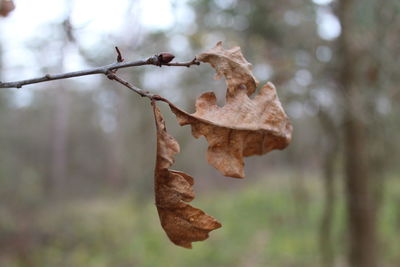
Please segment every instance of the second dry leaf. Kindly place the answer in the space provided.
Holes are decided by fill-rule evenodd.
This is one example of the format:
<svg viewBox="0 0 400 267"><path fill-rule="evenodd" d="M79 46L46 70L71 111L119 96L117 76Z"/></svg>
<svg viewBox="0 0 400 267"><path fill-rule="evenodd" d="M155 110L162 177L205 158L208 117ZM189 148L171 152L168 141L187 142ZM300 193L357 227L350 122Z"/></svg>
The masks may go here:
<svg viewBox="0 0 400 267"><path fill-rule="evenodd" d="M159 110L154 102L152 102L156 125L157 135L157 154L155 172L155 192L156 204L161 224L169 238L174 244L187 248L192 248L191 242L206 240L209 232L221 227L220 223L212 217L206 214L201 210L194 207L186 203L192 201L195 196L192 188L194 181L192 177L182 172L168 169L174 162L174 155L179 153L180 148L176 140L166 131L165 122Z"/></svg>

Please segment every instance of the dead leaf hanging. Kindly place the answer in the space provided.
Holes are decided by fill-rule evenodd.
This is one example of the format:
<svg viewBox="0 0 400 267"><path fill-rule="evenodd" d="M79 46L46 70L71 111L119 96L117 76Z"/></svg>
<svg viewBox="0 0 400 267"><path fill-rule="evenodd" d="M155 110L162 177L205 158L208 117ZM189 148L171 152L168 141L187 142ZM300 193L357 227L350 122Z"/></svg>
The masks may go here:
<svg viewBox="0 0 400 267"><path fill-rule="evenodd" d="M251 73L251 65L246 61L238 47L227 50L222 49L222 43L218 43L213 49L198 56L199 60L210 63L216 70L218 76L225 75L227 86L226 104L220 108L216 103L216 98L213 92L204 93L196 100L196 110L195 114L189 114L170 103L171 110L175 113L181 126L191 124L193 137L205 136L209 144L207 158L209 163L219 170L223 175L238 178L244 177L244 162L243 157L254 155L262 155L274 149L283 149L291 142L292 127L287 116L284 111L277 96L276 90L272 83L267 83L252 100L249 96L255 91L258 82Z"/></svg>
<svg viewBox="0 0 400 267"><path fill-rule="evenodd" d="M156 204L161 224L170 239L174 244L187 248L192 248L191 242L200 241L207 239L210 231L221 227L220 223L212 217L206 214L202 211L186 203L191 201L195 198L192 186L195 183L192 177L182 172L171 170L169 168L174 162L174 155L180 152L179 145L173 137L167 133L164 120L154 101L152 104L155 118L157 133L157 155L155 171L155 192Z"/></svg>

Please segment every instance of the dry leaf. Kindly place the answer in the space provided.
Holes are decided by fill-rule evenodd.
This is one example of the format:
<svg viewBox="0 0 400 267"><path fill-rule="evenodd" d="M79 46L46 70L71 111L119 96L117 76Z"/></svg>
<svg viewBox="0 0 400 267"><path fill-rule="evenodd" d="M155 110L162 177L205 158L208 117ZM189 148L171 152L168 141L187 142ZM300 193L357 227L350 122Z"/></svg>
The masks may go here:
<svg viewBox="0 0 400 267"><path fill-rule="evenodd" d="M218 42L215 47L207 51L202 53L196 57L199 61L206 62L212 65L212 66L217 72L215 79L220 79L223 75L225 78L228 86L227 93L227 97L234 96L238 88L243 85L247 88L247 94L250 95L254 93L258 85L258 81L253 75L251 70L253 66L246 60L241 52L240 47L236 46L228 50L225 50L222 45L222 42Z"/></svg>
<svg viewBox="0 0 400 267"><path fill-rule="evenodd" d="M192 201L195 197L192 188L194 181L192 177L182 172L171 170L169 168L174 162L174 155L179 153L179 145L173 137L167 133L164 120L154 101L152 102L157 131L157 155L155 171L155 188L156 204L161 224L170 239L174 244L187 248L192 248L191 242L206 240L209 232L220 227L220 223L212 217L186 203Z"/></svg>
<svg viewBox="0 0 400 267"><path fill-rule="evenodd" d="M244 162L243 157L254 155L262 155L274 149L283 149L291 142L292 127L285 113L277 96L275 88L272 83L267 83L252 100L248 95L255 91L257 82L251 72L250 65L245 59L237 47L225 51L220 42L214 48L198 57L202 61L209 62L216 70L218 75L224 75L228 86L226 104L222 107L217 106L215 94L211 92L204 93L196 100L196 110L195 114L188 114L169 102L171 109L176 115L180 125L191 124L193 137L205 136L209 144L207 158L209 163L219 170L223 175L238 178L244 177Z"/></svg>
<svg viewBox="0 0 400 267"><path fill-rule="evenodd" d="M1 16L5 17L9 15L9 13L13 11L15 9L15 5L13 1L11 0L0 0L0 16Z"/></svg>

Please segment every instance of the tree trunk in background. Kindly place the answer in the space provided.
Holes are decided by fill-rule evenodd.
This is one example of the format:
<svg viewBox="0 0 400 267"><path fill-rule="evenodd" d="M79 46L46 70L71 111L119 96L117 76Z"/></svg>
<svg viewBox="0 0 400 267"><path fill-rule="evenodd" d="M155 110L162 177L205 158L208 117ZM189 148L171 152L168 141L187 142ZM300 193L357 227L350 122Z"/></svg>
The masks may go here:
<svg viewBox="0 0 400 267"><path fill-rule="evenodd" d="M60 81L58 85L58 89L56 95L56 104L54 118L54 127L52 141L52 153L53 157L51 177L51 193L58 196L62 195L64 186L65 188L66 172L67 168L66 167L67 157L66 159L68 120L68 104L66 99L67 95L63 86Z"/></svg>
<svg viewBox="0 0 400 267"><path fill-rule="evenodd" d="M110 185L116 188L120 187L122 185L123 167L124 163L123 159L124 147L124 131L122 119L124 114L125 104L123 97L120 90L116 90L115 103L115 114L116 126L111 135L110 148L109 152L110 154L110 161L109 172L107 176L107 179Z"/></svg>
<svg viewBox="0 0 400 267"><path fill-rule="evenodd" d="M341 70L339 78L339 84L343 90L344 110L344 138L345 184L347 196L347 205L349 240L349 261L351 267L377 267L376 238L376 213L373 192L369 178L368 152L366 138L366 128L363 121L362 116L365 116L364 109L362 86L356 82L356 75L357 71L360 66L358 63L359 57L354 46L353 37L351 29L353 19L355 14L352 0L342 0L339 2L338 13L342 28L342 33L339 42L339 54L341 62Z"/></svg>
<svg viewBox="0 0 400 267"><path fill-rule="evenodd" d="M332 235L332 224L334 213L335 201L334 178L334 159L337 155L333 154L327 156L324 160L324 191L325 199L323 216L322 216L320 228L320 245L322 261L322 266L330 267L334 266L334 254L332 244L333 244Z"/></svg>
<svg viewBox="0 0 400 267"><path fill-rule="evenodd" d="M320 224L320 231L319 236L321 255L321 266L330 267L334 266L334 261L335 257L333 247L332 229L333 223L336 200L335 179L335 165L339 149L339 143L340 141L337 127L332 119L327 112L320 110L318 118L324 131L324 135L327 139L327 147L324 153L322 170L323 168L324 188L324 209Z"/></svg>
<svg viewBox="0 0 400 267"><path fill-rule="evenodd" d="M53 158L51 173L51 193L56 196L62 196L65 190L67 175L67 151L68 117L69 111L68 94L64 87L64 81L60 81L57 85L58 89L55 96L56 102L54 120L54 127L52 139L52 154ZM60 26L60 30L64 35L64 39L59 51L59 60L56 72L63 73L64 71L64 67L66 55L66 49L71 41L73 42L72 30L69 21L69 17L67 17ZM71 7L68 12L70 13Z"/></svg>

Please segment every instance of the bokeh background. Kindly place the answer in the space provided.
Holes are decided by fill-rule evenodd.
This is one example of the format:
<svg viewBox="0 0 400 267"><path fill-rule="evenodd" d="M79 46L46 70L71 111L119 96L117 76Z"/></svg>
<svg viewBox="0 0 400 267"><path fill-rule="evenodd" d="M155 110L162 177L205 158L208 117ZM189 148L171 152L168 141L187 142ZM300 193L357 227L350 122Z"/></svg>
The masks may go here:
<svg viewBox="0 0 400 267"><path fill-rule="evenodd" d="M165 51L175 54L178 61L190 60L197 54L223 41L226 48L239 45L247 59L253 64L254 74L262 82L271 81L276 85L280 99L294 126L293 142L286 150L246 159L246 178L242 180L224 177L205 162L206 141L191 136L189 127L180 127L165 105L161 105L169 130L180 142L182 153L177 156L175 167L194 176L197 198L192 203L224 223L222 228L212 232L208 241L196 243L191 251L178 247L169 242L159 223L153 195L153 171L155 160L155 130L149 101L100 75L84 77L26 86L21 89L0 89L0 266L250 266L308 267L312 266L387 267L400 266L400 165L399 108L400 2L396 0L284 0L276 1L254 0L87 0L83 1L53 0L14 0L15 10L0 19L0 81L10 81L110 64L116 60L114 46L118 46L126 60L141 59ZM225 82L213 80L214 71L208 64L197 67L175 68L148 66L119 70L120 75L137 86L166 97L189 112L193 111L195 98L205 91L214 90L223 105Z"/></svg>

